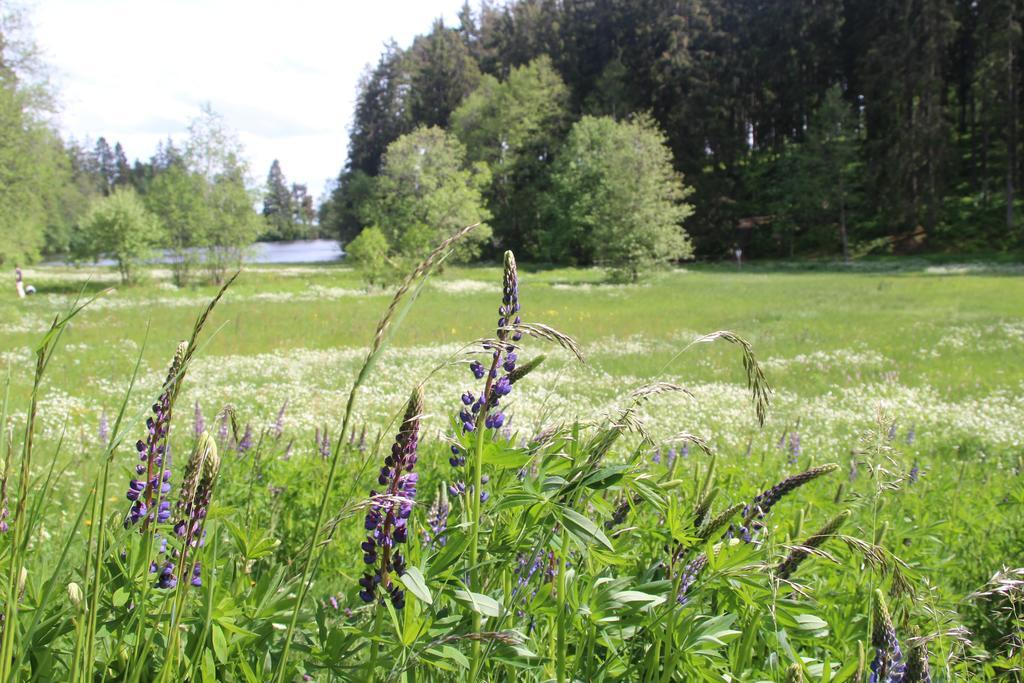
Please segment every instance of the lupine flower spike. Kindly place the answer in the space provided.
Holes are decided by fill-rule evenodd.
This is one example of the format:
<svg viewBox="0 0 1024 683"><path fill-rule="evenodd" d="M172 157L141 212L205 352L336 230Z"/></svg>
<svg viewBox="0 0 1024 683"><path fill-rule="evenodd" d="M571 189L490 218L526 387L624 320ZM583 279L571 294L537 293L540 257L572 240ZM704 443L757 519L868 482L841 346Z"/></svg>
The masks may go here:
<svg viewBox="0 0 1024 683"><path fill-rule="evenodd" d="M536 362L517 369L517 344L523 336L517 327L521 322L518 289L518 273L515 258L511 251L505 251L502 303L498 310L498 322L495 342L486 343L484 347L492 352L490 368L486 368L478 359L470 363L470 369L477 380L484 379L484 386L478 397L471 391L464 392L461 397L462 406L458 416L463 433L473 432L481 428L499 431L506 423L506 417L500 409L500 402L511 393L513 384L536 366ZM450 464L458 469L466 464L466 455L459 446L453 444ZM448 488L455 496L465 488L459 481ZM486 500L486 492L480 491L481 500Z"/></svg>
<svg viewBox="0 0 1024 683"><path fill-rule="evenodd" d="M420 422L423 409L423 394L421 388L417 388L410 398L401 427L379 473L378 482L385 490L381 493L371 489L369 504L364 523L367 536L361 546L364 562L368 570L359 580L361 600L371 603L378 599L378 589L388 594L395 609L403 609L405 602L404 592L392 580L391 575L403 576L405 569L405 560L397 546L406 542L409 534L408 523L412 511L418 476L413 470L418 458L418 445Z"/></svg>
<svg viewBox="0 0 1024 683"><path fill-rule="evenodd" d="M125 528L129 528L141 520L161 522L168 521L170 514L170 503L163 498L170 490L170 467L167 439L173 407L182 378L179 376L188 347L188 342L181 342L168 369L162 392L152 408L153 415L147 419L147 438L136 443L140 462L136 467L136 474L145 478L131 480L126 496L132 505L124 521Z"/></svg>
<svg viewBox="0 0 1024 683"><path fill-rule="evenodd" d="M816 533L808 538L800 545L793 548L785 559L778 567L777 574L780 579L787 579L811 553L836 533L849 516L849 511L844 511L830 520L827 524Z"/></svg>
<svg viewBox="0 0 1024 683"><path fill-rule="evenodd" d="M220 461L215 441L207 432L203 432L193 450L186 467L176 508L175 535L182 540L182 550L180 559L185 567L191 559L191 550L203 545L205 522L219 471ZM198 560L192 566L191 585L201 586L201 577ZM172 575L174 571L173 563L168 562L163 570L170 566ZM176 577L173 583L177 583Z"/></svg>
<svg viewBox="0 0 1024 683"><path fill-rule="evenodd" d="M443 547L446 543L447 522L450 508L444 485L439 487L437 496L428 513L428 522L430 529L423 531L424 540L430 547Z"/></svg>
<svg viewBox="0 0 1024 683"><path fill-rule="evenodd" d="M204 430L205 432L205 419L198 400L195 402L194 411L193 435L197 440Z"/></svg>
<svg viewBox="0 0 1024 683"><path fill-rule="evenodd" d="M98 433L98 438L101 443L106 443L109 438L109 421L105 408L101 414L99 422Z"/></svg>
<svg viewBox="0 0 1024 683"><path fill-rule="evenodd" d="M869 677L870 683L903 683L905 668L902 651L886 604L884 596L880 590L875 590L874 621L872 633L872 645L875 649L875 656L869 666L871 673Z"/></svg>
<svg viewBox="0 0 1024 683"><path fill-rule="evenodd" d="M737 529L731 529L732 533L738 531L743 540L749 542L753 541L762 526L758 521L766 517L774 505L786 495L803 485L837 469L837 464L827 464L813 468L787 478L770 489L759 494L745 510L742 525Z"/></svg>

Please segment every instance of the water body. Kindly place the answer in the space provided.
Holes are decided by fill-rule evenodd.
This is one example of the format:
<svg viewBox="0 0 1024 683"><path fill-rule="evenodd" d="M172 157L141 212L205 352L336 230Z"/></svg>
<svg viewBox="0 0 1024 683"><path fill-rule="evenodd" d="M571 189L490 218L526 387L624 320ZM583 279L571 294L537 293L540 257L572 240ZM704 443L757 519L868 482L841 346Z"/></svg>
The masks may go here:
<svg viewBox="0 0 1024 683"><path fill-rule="evenodd" d="M336 240L317 239L315 240L301 240L286 242L257 242L247 252L244 259L245 263L262 264L284 264L325 263L339 261L345 254ZM165 251L162 255L148 262L156 264L169 264L175 259ZM47 261L42 265L72 265L69 261L59 259ZM93 265L112 266L116 265L116 261L109 259L101 259Z"/></svg>

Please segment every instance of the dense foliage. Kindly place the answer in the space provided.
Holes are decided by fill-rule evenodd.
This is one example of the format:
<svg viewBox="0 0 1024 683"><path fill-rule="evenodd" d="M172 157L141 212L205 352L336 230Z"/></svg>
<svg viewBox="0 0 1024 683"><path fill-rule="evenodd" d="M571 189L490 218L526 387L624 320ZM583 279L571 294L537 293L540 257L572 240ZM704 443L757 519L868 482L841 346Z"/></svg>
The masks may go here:
<svg viewBox="0 0 1024 683"><path fill-rule="evenodd" d="M1018 128L1024 94L1021 22L1024 8L1018 0L866 0L756 3L739 0L601 2L512 0L464 7L454 28L437 22L407 50L392 43L361 82L348 148L349 158L332 199L323 206L322 223L346 241L363 225L351 205L358 204L367 178L377 176L386 145L420 125L447 125L466 144L469 157L488 161L495 181L487 197L498 242L533 259L547 257L539 234L555 229L535 207L573 119L604 114L620 121L646 111L666 134L676 168L693 188L694 216L685 224L699 255L720 258L738 244L754 255L863 253L869 251L950 250L1015 251L1024 243L1018 198L1022 169Z"/></svg>

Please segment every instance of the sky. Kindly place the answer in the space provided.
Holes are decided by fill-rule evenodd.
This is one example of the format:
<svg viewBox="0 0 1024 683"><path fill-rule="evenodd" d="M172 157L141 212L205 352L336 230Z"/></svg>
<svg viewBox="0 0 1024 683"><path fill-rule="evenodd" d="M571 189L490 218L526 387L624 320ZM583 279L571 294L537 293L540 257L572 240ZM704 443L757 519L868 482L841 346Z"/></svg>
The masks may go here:
<svg viewBox="0 0 1024 683"><path fill-rule="evenodd" d="M104 136L111 145L120 140L130 160L150 158L158 142L170 136L183 143L188 123L208 101L243 142L254 182L263 184L272 161L278 159L288 182L306 183L312 195L320 196L327 181L336 177L346 158L347 131L351 121L358 79L366 64L375 63L387 41L393 38L405 48L439 16L452 26L463 0L287 0L37 0L30 8L34 36L54 74L61 108L58 119L63 134L82 140Z"/></svg>

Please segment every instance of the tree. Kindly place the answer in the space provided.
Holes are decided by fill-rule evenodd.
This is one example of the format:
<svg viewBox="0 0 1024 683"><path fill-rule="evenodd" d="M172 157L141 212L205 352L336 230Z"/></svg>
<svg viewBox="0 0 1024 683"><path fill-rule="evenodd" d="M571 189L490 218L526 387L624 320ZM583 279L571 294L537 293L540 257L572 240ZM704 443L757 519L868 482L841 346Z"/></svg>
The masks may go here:
<svg viewBox="0 0 1024 683"><path fill-rule="evenodd" d="M243 155L243 149L235 134L228 128L219 114L206 103L199 114L190 124L184 156L188 169L203 180L202 199L207 210L208 223L203 233L203 246L205 250L205 266L215 282L221 283L230 268L240 266L246 250L255 240L260 228L258 216L253 209L255 198L248 189L247 168Z"/></svg>
<svg viewBox="0 0 1024 683"><path fill-rule="evenodd" d="M459 104L478 84L480 77L479 69L459 35L457 30L446 28L441 20L436 20L430 33L415 40L408 56L411 84L410 114L419 125L446 127L451 114Z"/></svg>
<svg viewBox="0 0 1024 683"><path fill-rule="evenodd" d="M93 154L95 168L98 175L99 191L105 196L109 195L112 191L117 179L117 161L114 152L110 147L105 137L100 136L95 143Z"/></svg>
<svg viewBox="0 0 1024 683"><path fill-rule="evenodd" d="M398 139L389 146L385 155L380 176L376 179L372 196L365 205L363 219L365 224L379 227L390 245L393 252L403 256L417 258L424 256L443 239L464 226L485 221L491 216L484 206L482 192L491 178L485 164L468 164L465 149L459 141L438 127L419 129ZM478 256L483 243L490 235L490 228L484 224L462 241L455 251L454 259L464 261Z"/></svg>
<svg viewBox="0 0 1024 683"><path fill-rule="evenodd" d="M360 232L358 236L346 245L346 257L352 261L370 286L388 284L395 279L397 270L389 258L390 246L382 230L376 226L366 228Z"/></svg>
<svg viewBox="0 0 1024 683"><path fill-rule="evenodd" d="M120 142L116 142L113 152L113 171L112 186L125 186L132 183L132 171L127 159L126 154Z"/></svg>
<svg viewBox="0 0 1024 683"><path fill-rule="evenodd" d="M53 104L45 67L38 58L38 51L30 34L25 16L18 10L3 4L0 8L0 264L35 260L46 247L60 248L69 242L71 226L76 222L83 203L72 180L70 164L62 142L50 123Z"/></svg>
<svg viewBox="0 0 1024 683"><path fill-rule="evenodd" d="M376 175L379 170L381 159L388 145L402 135L412 130L408 105L409 77L405 53L392 41L386 47L375 68L366 70L360 79L354 115L349 138L347 167L349 171L361 171L369 175Z"/></svg>
<svg viewBox="0 0 1024 683"><path fill-rule="evenodd" d="M292 211L292 221L295 237L299 239L315 237L316 233L314 222L317 216L312 197L309 193L306 185L292 183L290 196Z"/></svg>
<svg viewBox="0 0 1024 683"><path fill-rule="evenodd" d="M572 259L582 263L596 263L609 267L614 277L636 280L641 271L652 266L692 256L692 245L682 225L693 209L682 201L691 193L672 166L672 158L664 135L648 116L639 116L628 122L618 122L610 118L586 116L573 126L557 161L553 175L553 194L556 231L546 237L552 260Z"/></svg>
<svg viewBox="0 0 1024 683"><path fill-rule="evenodd" d="M278 160L274 159L270 168L263 195L263 215L267 222L267 231L266 236L270 239L294 239L295 233L292 198Z"/></svg>
<svg viewBox="0 0 1024 683"><path fill-rule="evenodd" d="M549 182L548 172L553 155L569 126L568 90L555 70L549 58L545 56L512 70L505 82L500 83L492 76L484 76L480 85L452 115L452 130L466 146L470 160L489 164L493 177L487 195L494 212L496 233L505 245L529 256L537 256L542 218L538 210L541 196L547 191Z"/></svg>
<svg viewBox="0 0 1024 683"><path fill-rule="evenodd" d="M204 230L210 222L210 208L204 200L205 188L203 179L198 175L187 170L181 165L173 165L155 176L144 199L149 211L159 218L163 226L163 244L170 251L173 282L180 287L187 284L200 259L200 248L208 241Z"/></svg>
<svg viewBox="0 0 1024 683"><path fill-rule="evenodd" d="M80 256L97 259L104 255L116 260L122 283L134 282L137 278L138 268L160 240L159 224L155 217L146 210L145 206L132 188L116 188L111 195L95 200L81 223L82 238L79 243Z"/></svg>

